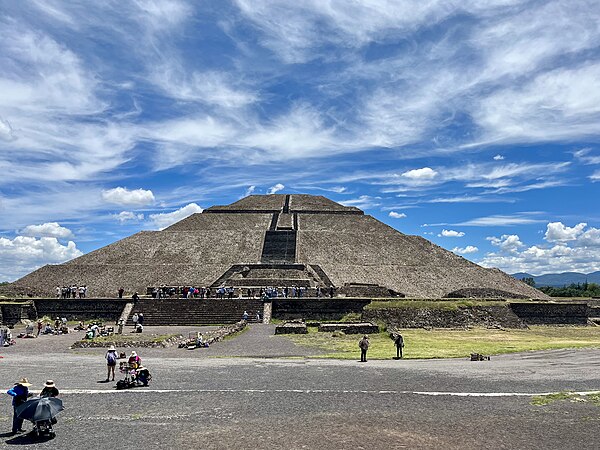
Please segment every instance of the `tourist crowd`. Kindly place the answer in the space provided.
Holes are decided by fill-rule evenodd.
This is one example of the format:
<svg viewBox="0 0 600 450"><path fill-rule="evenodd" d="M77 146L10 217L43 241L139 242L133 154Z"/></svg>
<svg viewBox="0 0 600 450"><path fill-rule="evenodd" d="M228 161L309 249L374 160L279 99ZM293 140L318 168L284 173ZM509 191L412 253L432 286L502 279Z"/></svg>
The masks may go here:
<svg viewBox="0 0 600 450"><path fill-rule="evenodd" d="M55 288L56 298L68 299L69 298L86 298L88 289L86 285L79 286L74 284L70 286L63 286L61 287L57 285Z"/></svg>
<svg viewBox="0 0 600 450"><path fill-rule="evenodd" d="M315 297L319 298L327 296L333 298L335 294L335 290L333 286L326 288L317 287L315 288L309 288L302 286L281 287L269 286L258 288L235 288L232 286L221 286L217 288L187 286L177 287L161 285L161 286L149 289L152 297L156 299L171 298L193 298L206 299L204 298L230 299L243 297L250 298L270 299L277 298L292 298Z"/></svg>

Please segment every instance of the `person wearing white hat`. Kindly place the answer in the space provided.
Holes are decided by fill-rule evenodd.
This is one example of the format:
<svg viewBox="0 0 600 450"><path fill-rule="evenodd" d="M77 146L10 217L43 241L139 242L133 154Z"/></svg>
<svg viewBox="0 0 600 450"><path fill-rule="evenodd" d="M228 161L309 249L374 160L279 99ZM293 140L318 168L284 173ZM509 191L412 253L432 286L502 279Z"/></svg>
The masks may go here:
<svg viewBox="0 0 600 450"><path fill-rule="evenodd" d="M128 360L128 364L131 368L135 369L139 367L141 364L141 358L139 357L135 351L132 351L130 356Z"/></svg>
<svg viewBox="0 0 600 450"><path fill-rule="evenodd" d="M40 394L40 397L57 397L59 394L59 390L57 389L53 380L47 380L43 389Z"/></svg>
<svg viewBox="0 0 600 450"><path fill-rule="evenodd" d="M32 385L28 382L27 378L23 378L18 382L11 389L7 391L7 394L13 397L12 404L14 410L12 428L12 433L15 434L19 432L25 432L22 428L23 423L23 419L18 418L16 412L16 408L20 405L27 401L27 398L33 396L29 392L28 387Z"/></svg>
<svg viewBox="0 0 600 450"><path fill-rule="evenodd" d="M115 379L115 369L118 357L114 345L111 345L108 350L105 356L107 363L107 375L106 382L110 382L111 372L112 374L112 381L116 380Z"/></svg>

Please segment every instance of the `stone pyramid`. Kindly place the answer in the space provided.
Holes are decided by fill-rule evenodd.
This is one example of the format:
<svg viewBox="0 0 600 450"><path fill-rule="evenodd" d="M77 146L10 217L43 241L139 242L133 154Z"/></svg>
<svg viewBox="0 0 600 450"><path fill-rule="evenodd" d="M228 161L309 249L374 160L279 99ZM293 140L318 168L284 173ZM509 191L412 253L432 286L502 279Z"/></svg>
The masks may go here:
<svg viewBox="0 0 600 450"><path fill-rule="evenodd" d="M149 286L234 286L241 289L276 286L334 287L339 295L356 296L393 296L429 299L463 297L484 298L547 298L544 294L497 269L485 269L418 236L406 235L384 224L355 207L346 207L321 196L272 194L268 195L251 195L227 206L214 206L191 216L161 231L143 231L60 265L47 265L8 285L11 290L53 296L55 285L87 284L91 296L115 296L118 287L144 294Z"/></svg>

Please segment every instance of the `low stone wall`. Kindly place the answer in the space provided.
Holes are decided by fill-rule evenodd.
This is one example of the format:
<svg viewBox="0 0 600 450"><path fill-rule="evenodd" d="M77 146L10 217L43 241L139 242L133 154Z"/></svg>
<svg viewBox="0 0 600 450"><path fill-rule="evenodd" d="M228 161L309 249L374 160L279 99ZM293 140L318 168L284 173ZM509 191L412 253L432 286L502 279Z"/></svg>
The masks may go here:
<svg viewBox="0 0 600 450"><path fill-rule="evenodd" d="M370 284L346 284L337 290L337 294L346 296L347 297L358 297L377 298L396 297L405 298L404 294L396 292L383 286Z"/></svg>
<svg viewBox="0 0 600 450"><path fill-rule="evenodd" d="M275 330L275 334L307 334L307 325L303 322L287 322L276 326Z"/></svg>
<svg viewBox="0 0 600 450"><path fill-rule="evenodd" d="M0 324L10 326L12 326L25 320L35 320L37 316L34 303L31 301L23 301L21 302L4 302L0 303Z"/></svg>
<svg viewBox="0 0 600 450"><path fill-rule="evenodd" d="M107 348L113 345L118 348L164 348L179 344L187 340L184 336L181 335L168 338L157 342L151 339L142 339L141 335L139 340L117 341L104 340L100 341L88 340L81 340L74 343L71 348ZM241 321L234 324L221 327L217 329L203 334L204 341L211 345L222 340L227 336L237 333L243 330L247 325L246 321Z"/></svg>
<svg viewBox="0 0 600 450"><path fill-rule="evenodd" d="M416 308L406 307L399 308L369 309L365 310L362 315L363 320L373 322L384 322L388 327L401 328L458 328L478 326L493 328L526 328L525 324L506 306L463 306L456 309Z"/></svg>
<svg viewBox="0 0 600 450"><path fill-rule="evenodd" d="M179 336L174 336L157 342L152 340L143 340L145 339L122 341L104 341L84 340L76 341L70 348L107 348L113 345L117 348L166 348L178 344L183 338L183 336Z"/></svg>
<svg viewBox="0 0 600 450"><path fill-rule="evenodd" d="M510 308L515 315L528 324L557 325L586 325L588 322L588 315L589 313L588 304L584 302L572 303L540 303L529 302L525 303L511 303Z"/></svg>
<svg viewBox="0 0 600 450"><path fill-rule="evenodd" d="M349 313L361 313L364 307L370 303L371 299L345 299L341 298L307 299L272 299L272 318L284 320L299 319L326 320L339 320L345 315Z"/></svg>
<svg viewBox="0 0 600 450"><path fill-rule="evenodd" d="M375 334L379 332L379 326L375 324L369 323L327 323L323 324L320 324L318 330L320 332L328 332L341 331L347 334Z"/></svg>

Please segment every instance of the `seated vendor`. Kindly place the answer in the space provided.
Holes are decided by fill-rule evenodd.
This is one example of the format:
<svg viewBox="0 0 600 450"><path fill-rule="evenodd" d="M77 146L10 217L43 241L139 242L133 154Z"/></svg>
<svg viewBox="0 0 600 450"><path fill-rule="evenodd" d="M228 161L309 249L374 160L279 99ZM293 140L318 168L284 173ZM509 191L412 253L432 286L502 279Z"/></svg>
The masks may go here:
<svg viewBox="0 0 600 450"><path fill-rule="evenodd" d="M136 371L136 376L138 383L140 383L144 386L148 386L149 381L151 380L151 376L147 368L144 367L140 365Z"/></svg>
<svg viewBox="0 0 600 450"><path fill-rule="evenodd" d="M128 361L129 366L133 368L138 368L141 364L141 358L139 357L135 351L132 351Z"/></svg>

